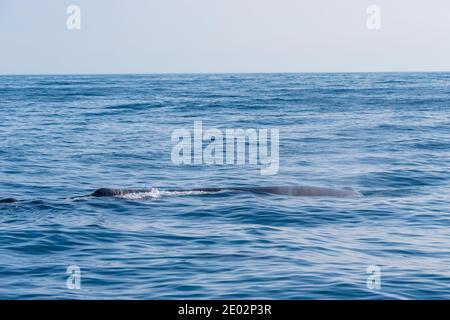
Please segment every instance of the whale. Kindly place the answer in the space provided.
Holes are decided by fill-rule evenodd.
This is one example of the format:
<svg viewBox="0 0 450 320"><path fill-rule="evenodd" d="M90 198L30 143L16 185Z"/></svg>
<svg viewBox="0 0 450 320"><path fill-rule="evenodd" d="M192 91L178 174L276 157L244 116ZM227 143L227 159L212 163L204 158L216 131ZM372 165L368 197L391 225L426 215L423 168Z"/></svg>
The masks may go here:
<svg viewBox="0 0 450 320"><path fill-rule="evenodd" d="M241 192L260 193L280 195L303 197L327 197L350 198L362 197L362 194L352 188L347 187L340 189L329 188L325 187L303 186L276 186L274 187L236 187L214 188L177 189L164 190L168 192L197 192L216 193L226 191ZM91 194L92 197L116 197L125 196L131 194L135 194L151 192L153 189L124 189L100 188Z"/></svg>
<svg viewBox="0 0 450 320"><path fill-rule="evenodd" d="M0 197L0 203L3 203L8 204L17 202L17 200L13 198L5 198L1 199Z"/></svg>
<svg viewBox="0 0 450 320"><path fill-rule="evenodd" d="M363 194L349 187L339 189L323 187L305 186L277 186L273 187L233 187L211 188L178 189L172 189L164 190L164 192L185 193L195 192L216 193L228 191L235 192L243 192L291 196L304 197L325 197L348 198L354 198L363 197ZM67 199L78 199L88 197L119 197L133 194L152 193L155 189L150 188L146 189L127 189L101 188L88 195L79 197L81 196ZM19 202L19 200L12 198L0 198L0 204L11 204Z"/></svg>
<svg viewBox="0 0 450 320"><path fill-rule="evenodd" d="M276 186L272 187L233 187L211 188L178 189L163 190L164 192L185 193L195 192L212 193L216 193L228 191L233 192L243 192L291 196L304 197L324 197L347 198L354 198L363 197L363 194L352 188L346 187L339 189L325 187L303 186ZM150 188L146 189L128 189L106 188L101 188L88 195L75 197L69 199L78 199L86 197L120 197L135 194L152 193L155 189ZM0 198L0 204L12 204L20 201L13 198Z"/></svg>

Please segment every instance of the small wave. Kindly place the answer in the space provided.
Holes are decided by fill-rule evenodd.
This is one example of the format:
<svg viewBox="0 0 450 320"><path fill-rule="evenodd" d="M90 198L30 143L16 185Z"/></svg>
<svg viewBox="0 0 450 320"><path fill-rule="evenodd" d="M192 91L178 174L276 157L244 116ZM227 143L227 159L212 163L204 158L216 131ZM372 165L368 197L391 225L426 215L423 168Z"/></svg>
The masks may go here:
<svg viewBox="0 0 450 320"><path fill-rule="evenodd" d="M117 104L109 106L105 107L108 109L133 110L142 110L151 108L152 106L153 105L148 102L138 102L134 103Z"/></svg>
<svg viewBox="0 0 450 320"><path fill-rule="evenodd" d="M43 86L71 86L88 85L92 85L92 82L87 81L71 80L69 81L40 81L36 84Z"/></svg>

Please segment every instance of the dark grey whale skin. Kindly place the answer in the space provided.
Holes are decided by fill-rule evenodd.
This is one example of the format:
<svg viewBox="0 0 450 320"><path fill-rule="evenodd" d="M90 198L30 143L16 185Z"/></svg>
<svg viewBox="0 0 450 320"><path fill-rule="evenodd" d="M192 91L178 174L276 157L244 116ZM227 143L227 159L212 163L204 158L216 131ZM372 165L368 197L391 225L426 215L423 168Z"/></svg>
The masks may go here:
<svg viewBox="0 0 450 320"><path fill-rule="evenodd" d="M185 190L166 190L169 191L174 191L178 192L189 191L212 192L231 191L236 191L258 193L264 193L280 195L314 197L336 197L343 198L362 197L362 194L351 188L335 189L331 188L304 186L281 186L279 187L242 187L220 188L201 188ZM150 189L120 189L100 188L90 195L96 197L106 197L121 196L134 193L150 192Z"/></svg>
<svg viewBox="0 0 450 320"><path fill-rule="evenodd" d="M7 204L9 204L17 202L17 200L13 198L3 198L5 199L0 199L0 203Z"/></svg>

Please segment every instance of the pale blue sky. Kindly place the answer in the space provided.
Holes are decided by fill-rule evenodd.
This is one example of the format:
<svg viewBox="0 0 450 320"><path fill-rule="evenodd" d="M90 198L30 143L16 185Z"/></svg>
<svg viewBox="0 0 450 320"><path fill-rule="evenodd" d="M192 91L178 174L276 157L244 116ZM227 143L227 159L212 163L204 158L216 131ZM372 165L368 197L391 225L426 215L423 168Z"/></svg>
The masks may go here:
<svg viewBox="0 0 450 320"><path fill-rule="evenodd" d="M313 0L70 0L0 0L0 74L115 73L214 72L315 72L362 71L450 71L450 1L446 0ZM378 4L382 10L382 30L371 31L366 28L366 8L372 4ZM82 30L70 31L66 28L66 7L74 3L81 7Z"/></svg>

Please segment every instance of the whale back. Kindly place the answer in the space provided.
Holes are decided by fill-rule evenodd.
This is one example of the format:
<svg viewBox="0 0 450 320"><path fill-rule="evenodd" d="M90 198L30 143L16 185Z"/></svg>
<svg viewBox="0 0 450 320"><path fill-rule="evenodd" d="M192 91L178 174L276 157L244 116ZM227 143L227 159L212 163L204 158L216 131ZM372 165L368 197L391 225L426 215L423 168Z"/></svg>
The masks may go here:
<svg viewBox="0 0 450 320"><path fill-rule="evenodd" d="M104 197L123 196L129 194L147 192L150 190L146 189L117 189L105 188L101 188L92 193L91 196L96 197Z"/></svg>
<svg viewBox="0 0 450 320"><path fill-rule="evenodd" d="M347 188L339 189L319 187L307 186L282 186L280 187L267 187L253 188L249 188L248 191L269 193L272 194L294 196L317 197L360 197L363 195L351 188Z"/></svg>
<svg viewBox="0 0 450 320"><path fill-rule="evenodd" d="M351 197L360 197L363 195L351 188L336 189L330 188L306 186L280 186L278 187L242 187L220 188L201 188L185 190L166 190L169 192L176 192L195 191L211 193L226 191L236 191L258 193L264 193L280 195L312 197L340 197L344 198ZM96 197L105 197L124 196L128 194L141 193L149 192L152 189L120 189L100 188L90 195Z"/></svg>
<svg viewBox="0 0 450 320"><path fill-rule="evenodd" d="M360 197L363 195L351 188L336 189L330 188L307 186L279 186L277 187L268 187L230 188L230 190L242 191L258 193L266 193L280 195L296 196L313 197Z"/></svg>

